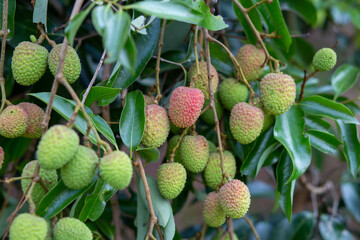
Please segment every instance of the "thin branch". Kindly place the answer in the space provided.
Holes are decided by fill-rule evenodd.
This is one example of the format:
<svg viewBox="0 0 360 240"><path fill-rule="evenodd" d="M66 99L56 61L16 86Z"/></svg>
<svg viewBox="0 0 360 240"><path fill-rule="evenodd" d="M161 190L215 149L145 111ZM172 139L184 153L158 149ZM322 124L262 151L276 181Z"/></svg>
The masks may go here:
<svg viewBox="0 0 360 240"><path fill-rule="evenodd" d="M299 98L299 103L303 98L305 87L305 85L307 81L308 80L318 72L317 70L316 70L310 74L308 76L306 70L304 70L304 77L303 82L301 88L301 90Z"/></svg>
<svg viewBox="0 0 360 240"><path fill-rule="evenodd" d="M260 238L254 226L252 221L246 216L244 216L244 218L247 222L252 230L256 239L259 240L260 240Z"/></svg>
<svg viewBox="0 0 360 240"><path fill-rule="evenodd" d="M274 0L263 0L259 2L246 9L247 14L248 13L255 8L260 5L264 3L266 3L266 2L271 4L273 1Z"/></svg>
<svg viewBox="0 0 360 240"><path fill-rule="evenodd" d="M177 142L175 146L172 150L170 156L169 154L170 159L168 159L168 162L172 163L173 161L174 163L175 153L176 151L180 145L180 143L182 139L186 134L188 131L190 127L188 127L184 129Z"/></svg>
<svg viewBox="0 0 360 240"><path fill-rule="evenodd" d="M301 175L300 180L301 185L302 185L309 191L317 195L324 194L325 192L329 191L330 187L329 182L326 182L324 185L320 186L315 186L310 182L307 179L305 175Z"/></svg>
<svg viewBox="0 0 360 240"><path fill-rule="evenodd" d="M2 28L1 32L2 38L1 52L0 67L0 84L2 96L0 111L1 113L6 103L5 81L4 74L5 52L6 52L6 44L8 33L7 25L8 11L8 0L3 0L3 11Z"/></svg>
<svg viewBox="0 0 360 240"><path fill-rule="evenodd" d="M228 232L229 234L230 240L234 240L234 235L233 226L233 222L231 218L227 218L226 220L228 228Z"/></svg>
<svg viewBox="0 0 360 240"><path fill-rule="evenodd" d="M156 101L158 102L162 97L160 89L160 85L159 81L160 75L160 62L161 52L163 45L164 31L165 33L166 24L167 20L165 19L164 18L162 25L161 30L159 34L158 47L157 58L155 71L156 83L155 82L157 91Z"/></svg>

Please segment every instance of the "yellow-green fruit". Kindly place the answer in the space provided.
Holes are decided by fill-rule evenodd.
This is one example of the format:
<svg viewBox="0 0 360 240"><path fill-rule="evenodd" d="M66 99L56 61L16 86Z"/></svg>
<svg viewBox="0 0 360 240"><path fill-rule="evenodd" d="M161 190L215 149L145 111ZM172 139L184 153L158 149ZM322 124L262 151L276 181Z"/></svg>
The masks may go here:
<svg viewBox="0 0 360 240"><path fill-rule="evenodd" d="M230 236L229 234L231 233L226 233L225 237L223 238L222 239L223 233L222 229L220 232L219 230L217 234L213 236L212 240L230 240ZM236 234L234 232L233 236L233 240L238 240L238 238Z"/></svg>
<svg viewBox="0 0 360 240"><path fill-rule="evenodd" d="M100 164L100 174L104 181L113 187L117 189L122 190L129 186L133 173L133 169L130 157L124 152L122 151L115 151L106 155L101 159Z"/></svg>
<svg viewBox="0 0 360 240"><path fill-rule="evenodd" d="M42 76L45 73L47 65L48 53L47 49L37 44L28 41L24 41L19 44L15 49L13 55L11 65L13 76L17 83L24 86L28 86L33 84L37 82Z"/></svg>
<svg viewBox="0 0 360 240"><path fill-rule="evenodd" d="M70 84L75 82L78 79L81 72L81 65L79 57L75 49L70 46L67 46L66 55L64 63L63 72L65 78ZM59 60L59 55L63 44L58 44L51 50L49 56L48 60L49 68L53 75L55 76L57 72Z"/></svg>
<svg viewBox="0 0 360 240"><path fill-rule="evenodd" d="M159 190L163 197L167 198L168 199L174 199L180 194L184 187L186 182L186 171L182 164L173 162L175 163L165 163L160 166L157 171L157 179Z"/></svg>
<svg viewBox="0 0 360 240"><path fill-rule="evenodd" d="M318 50L314 56L313 59L312 64L317 71L328 71L332 69L336 64L337 58L336 52L333 49L329 48L323 48L319 50Z"/></svg>
<svg viewBox="0 0 360 240"><path fill-rule="evenodd" d="M93 236L91 231L86 225L86 224L77 219L68 217L67 217L60 219L56 224L53 232L54 238L54 240L92 240Z"/></svg>
<svg viewBox="0 0 360 240"><path fill-rule="evenodd" d="M230 78L227 78L229 79L225 79L222 83L221 81L218 92L220 97L221 102L226 109L230 111L236 104L240 102L244 102L247 100L249 91L247 87L234 79Z"/></svg>
<svg viewBox="0 0 360 240"><path fill-rule="evenodd" d="M56 170L48 170L40 168L39 171L39 175L41 179L42 182L47 189L47 190L51 190L57 183L58 182L58 178ZM34 187L31 195L35 205L38 205L47 192L44 188L42 184L38 182L39 183L36 183ZM34 174L36 166L37 161L34 160L28 163L27 163L23 169L21 177L25 178L26 177L32 177ZM27 189L31 183L31 179L29 178L27 179L22 179L21 182L22 189L24 193Z"/></svg>
<svg viewBox="0 0 360 240"><path fill-rule="evenodd" d="M79 146L79 137L75 131L63 125L54 125L43 135L39 143L37 151L37 159L41 168L48 169L59 169L72 159Z"/></svg>
<svg viewBox="0 0 360 240"><path fill-rule="evenodd" d="M202 119L209 125L214 125L215 123L215 121L212 109L210 108L204 112L201 116ZM214 95L215 101L215 107L217 115L218 120L220 120L223 114L223 109L220 103L220 99L219 98L218 93L217 91ZM208 106L210 102L209 98L208 100L207 98L204 103L204 108Z"/></svg>
<svg viewBox="0 0 360 240"><path fill-rule="evenodd" d="M98 162L98 158L95 152L91 149L84 146L79 146L76 152L70 161L61 168L61 173L62 179L64 183L68 188L73 189L79 189L84 187L88 185L91 181L95 175L97 162Z"/></svg>
<svg viewBox="0 0 360 240"><path fill-rule="evenodd" d="M209 160L204 172L204 175L207 185L214 190L217 189L222 182L223 177L222 179L221 162L221 158L220 153L215 152L217 153L211 153L209 157ZM234 157L230 152L226 151L225 150L223 154L224 156L224 168L226 175L230 177L228 178L232 178L235 176L236 170L236 161Z"/></svg>
<svg viewBox="0 0 360 240"><path fill-rule="evenodd" d="M249 104L244 102L240 102L234 106L231 112L230 119L230 129L232 134L236 140L242 144L248 144L254 141L260 134L263 127L264 119L264 115L262 110L257 107L249 105Z"/></svg>
<svg viewBox="0 0 360 240"><path fill-rule="evenodd" d="M275 116L271 114L268 110L264 108L262 104L260 102L259 98L256 98L253 105L258 107L263 111L264 115L264 122L263 127L261 132L263 132L267 130L270 126L272 126L275 121Z"/></svg>
<svg viewBox="0 0 360 240"><path fill-rule="evenodd" d="M169 141L168 140L167 153L167 158L165 159L170 159L171 157L172 151L173 149L176 145L180 137L180 135L176 135L172 137L171 137ZM180 148L178 147L175 152L174 161L177 162L181 163L180 150Z"/></svg>
<svg viewBox="0 0 360 240"><path fill-rule="evenodd" d="M206 197L203 206L202 214L205 222L208 226L216 228L222 226L226 220L226 216L219 202L218 195L218 193L214 192L210 192Z"/></svg>
<svg viewBox="0 0 360 240"><path fill-rule="evenodd" d="M240 48L237 54L236 58L244 74L247 81L253 81L258 79L262 73L264 68L264 63L266 58L263 49L259 49L253 45L249 44L246 44Z"/></svg>
<svg viewBox="0 0 360 240"><path fill-rule="evenodd" d="M29 118L28 122L28 126L26 131L23 135L23 137L30 138L40 138L42 134L42 130L41 125L43 120L44 112L40 107L35 104L26 102L21 103L17 105L19 106L25 110Z"/></svg>
<svg viewBox="0 0 360 240"><path fill-rule="evenodd" d="M217 149L216 145L212 142L208 140L209 152L209 153L213 153L217 152Z"/></svg>
<svg viewBox="0 0 360 240"><path fill-rule="evenodd" d="M251 199L250 193L248 187L244 183L236 179L234 179L222 186L219 191L219 201L221 205L227 216L234 219L244 217L248 210L250 205Z"/></svg>
<svg viewBox="0 0 360 240"><path fill-rule="evenodd" d="M203 171L206 166L207 163L209 158L209 150L208 143L205 137L204 137L200 135L194 136L186 135L182 140L180 147L180 153L181 161L186 169L194 173L197 173Z"/></svg>
<svg viewBox="0 0 360 240"><path fill-rule="evenodd" d="M205 99L209 99L208 84L207 63L204 61L200 61L199 64L199 70L200 74L198 76L197 74L196 63L191 66L188 73L188 78L190 83L190 87L196 88L200 89L203 93L205 97ZM215 68L211 65L210 68L210 74L213 76L212 81L213 90L215 93L218 86L219 81L218 74Z"/></svg>
<svg viewBox="0 0 360 240"><path fill-rule="evenodd" d="M294 79L290 76L286 74L269 73L261 80L260 85L260 90L261 96L264 106L271 114L276 115L280 115L288 111L293 104L295 100L296 94L296 85Z"/></svg>
<svg viewBox="0 0 360 240"><path fill-rule="evenodd" d="M47 235L48 228L46 220L40 217L26 213L22 213L17 216L14 220L10 228L9 236L10 240L45 240L45 239Z"/></svg>
<svg viewBox="0 0 360 240"><path fill-rule="evenodd" d="M0 114L0 134L5 137L8 138L14 138L19 137L24 134L28 126L29 119L27 114L25 110L19 106L10 105Z"/></svg>
<svg viewBox="0 0 360 240"><path fill-rule="evenodd" d="M145 107L145 127L143 136L141 142L144 146L149 147L154 147L156 148L161 146L166 140L170 131L170 121L166 109L156 104L152 104Z"/></svg>

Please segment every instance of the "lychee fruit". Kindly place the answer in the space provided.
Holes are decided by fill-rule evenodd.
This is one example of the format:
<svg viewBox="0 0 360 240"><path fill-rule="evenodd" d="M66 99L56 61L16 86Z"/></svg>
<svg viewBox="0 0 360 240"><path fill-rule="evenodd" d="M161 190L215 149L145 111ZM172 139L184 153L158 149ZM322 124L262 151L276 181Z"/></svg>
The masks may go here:
<svg viewBox="0 0 360 240"><path fill-rule="evenodd" d="M204 61L200 61L199 64L199 75L197 75L197 70L196 63L193 64L190 68L188 74L188 78L190 83L190 87L197 88L201 90L205 97L205 99L209 99L209 87L208 80L207 63ZM212 82L213 92L216 92L216 90L218 86L219 81L218 74L216 70L213 65L210 65L210 75L212 75Z"/></svg>
<svg viewBox="0 0 360 240"><path fill-rule="evenodd" d="M175 146L176 146L178 141L180 137L180 135L174 135L173 138L172 136L168 142L167 151L167 159L170 159L171 157L172 151ZM174 161L177 162L181 163L180 151L180 147L178 147L175 152Z"/></svg>
<svg viewBox="0 0 360 240"><path fill-rule="evenodd" d="M275 121L275 116L273 115L265 108L263 106L260 102L260 99L258 98L257 97L254 101L253 105L258 107L263 111L264 115L264 122L263 127L261 132L263 132L267 130L270 126L272 126Z"/></svg>
<svg viewBox="0 0 360 240"><path fill-rule="evenodd" d="M229 78L221 82L218 91L221 102L226 109L230 111L237 103L246 101L248 97L248 93L249 93L248 89L245 85L241 83L236 81L235 79Z"/></svg>
<svg viewBox="0 0 360 240"><path fill-rule="evenodd" d="M333 49L329 48L323 48L319 50L315 53L315 54L312 61L312 65L314 66L315 70L320 71L328 71L332 69L336 64L337 59L337 55L335 51Z"/></svg>
<svg viewBox="0 0 360 240"><path fill-rule="evenodd" d="M10 228L9 234L9 238L12 240L43 240L46 238L47 234L48 228L46 220L40 217L27 213L22 213L17 216L14 220Z"/></svg>
<svg viewBox="0 0 360 240"><path fill-rule="evenodd" d="M0 170L2 167L3 162L4 164L5 154L3 148L0 146Z"/></svg>
<svg viewBox="0 0 360 240"><path fill-rule="evenodd" d="M0 134L5 137L8 138L14 138L19 137L24 134L27 128L28 128L29 118L26 112L22 107L18 106L11 105L4 109L2 113L0 115Z"/></svg>
<svg viewBox="0 0 360 240"><path fill-rule="evenodd" d="M201 113L201 117L204 121L206 123L209 125L213 125L215 124L215 120L212 109L211 107L207 110L202 114ZM223 108L222 108L218 94L218 92L217 91L214 95L215 102L214 100L218 121L219 120L220 120L223 114ZM210 102L210 101L208 98L204 103L204 108L208 106Z"/></svg>
<svg viewBox="0 0 360 240"><path fill-rule="evenodd" d="M213 153L217 152L217 149L216 145L212 142L208 140L209 152L209 153Z"/></svg>
<svg viewBox="0 0 360 240"><path fill-rule="evenodd" d="M213 236L212 240L230 240L230 234L229 232L225 233L224 239L223 237L222 239L223 233L224 235L223 230L219 230L221 231L218 231L216 235ZM236 234L234 232L233 234L233 240L238 240L238 238Z"/></svg>
<svg viewBox="0 0 360 240"><path fill-rule="evenodd" d="M207 163L209 158L209 150L208 143L206 138L200 135L194 136L186 135L182 140L180 147L180 153L181 161L185 168L191 172L196 173L203 171L206 166Z"/></svg>
<svg viewBox="0 0 360 240"><path fill-rule="evenodd" d="M155 97L151 95L152 96L146 95L144 95L145 105L146 106L148 106L154 103Z"/></svg>
<svg viewBox="0 0 360 240"><path fill-rule="evenodd" d="M220 205L218 197L218 193L214 192L210 192L206 197L203 206L202 213L205 223L211 227L217 228L224 224L226 220L226 215Z"/></svg>
<svg viewBox="0 0 360 240"><path fill-rule="evenodd" d="M258 79L262 73L264 68L264 64L266 57L263 49L259 49L253 45L249 44L244 44L239 50L236 56L236 58L244 74L244 75L248 82L253 81Z"/></svg>
<svg viewBox="0 0 360 240"><path fill-rule="evenodd" d="M26 112L29 118L28 122L28 126L26 131L23 135L23 137L30 138L40 138L42 134L42 130L41 125L43 120L44 112L40 107L35 104L26 102L21 102L23 103L18 104L18 106L22 107Z"/></svg>
<svg viewBox="0 0 360 240"><path fill-rule="evenodd" d="M186 171L182 164L174 162L175 163L165 163L160 166L157 171L157 179L159 190L163 197L167 198L168 199L174 199L180 194L184 187L186 182Z"/></svg>
<svg viewBox="0 0 360 240"><path fill-rule="evenodd" d="M56 224L54 228L53 234L54 236L54 240L71 240L69 239L78 240L92 240L93 236L91 231L86 225L86 224L75 218L67 217L60 219Z"/></svg>

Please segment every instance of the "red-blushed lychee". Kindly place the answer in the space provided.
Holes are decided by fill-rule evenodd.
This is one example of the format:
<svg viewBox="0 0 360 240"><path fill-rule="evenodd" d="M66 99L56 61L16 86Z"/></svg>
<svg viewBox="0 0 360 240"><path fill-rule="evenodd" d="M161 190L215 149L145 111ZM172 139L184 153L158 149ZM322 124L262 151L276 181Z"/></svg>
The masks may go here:
<svg viewBox="0 0 360 240"><path fill-rule="evenodd" d="M0 134L5 137L8 138L15 138L19 137L24 134L28 126L29 118L26 112L23 108L19 106L11 105L4 109L2 113L0 115Z"/></svg>
<svg viewBox="0 0 360 240"><path fill-rule="evenodd" d="M177 127L184 128L188 127L194 124L198 118L200 114L202 108L204 104L204 94L198 89L194 88L182 87L177 87L172 93L170 97L169 106L169 115L171 120Z"/></svg>
<svg viewBox="0 0 360 240"><path fill-rule="evenodd" d="M254 106L249 105L249 104L244 102L240 102L234 106L231 112L230 121L230 129L232 134L236 140L242 144L248 144L254 141L260 134L263 126L264 120L264 115L262 110Z"/></svg>
<svg viewBox="0 0 360 240"><path fill-rule="evenodd" d="M264 52L263 49L259 49L253 45L249 44L246 44L240 48L237 54L236 58L248 82L253 81L258 79L262 73L264 68L264 64L266 57Z"/></svg>
<svg viewBox="0 0 360 240"><path fill-rule="evenodd" d="M155 97L151 95L150 96L148 95L144 95L145 105L146 106L150 105L154 103Z"/></svg>
<svg viewBox="0 0 360 240"><path fill-rule="evenodd" d="M201 135L193 136L188 135L183 138L180 147L180 154L181 162L184 166L185 168L191 172L196 173L203 171L206 166L207 163L209 158L209 149L207 139Z"/></svg>
<svg viewBox="0 0 360 240"><path fill-rule="evenodd" d="M2 165L4 161L5 155L3 148L0 146L0 170L2 167Z"/></svg>
<svg viewBox="0 0 360 240"><path fill-rule="evenodd" d="M141 142L144 146L149 147L154 147L156 148L161 146L166 140L170 131L170 121L166 109L156 104L152 104L145 107L145 127L143 136Z"/></svg>
<svg viewBox="0 0 360 240"><path fill-rule="evenodd" d="M248 89L245 85L241 83L236 81L235 79L229 78L221 82L219 87L219 91L218 91L221 102L226 109L230 111L237 103L246 101L248 97L248 93L249 93Z"/></svg>
<svg viewBox="0 0 360 240"><path fill-rule="evenodd" d="M43 120L44 112L40 107L35 104L26 102L21 102L23 103L18 104L18 106L22 107L26 112L29 118L27 130L26 131L23 135L23 137L30 138L40 138L42 134L42 131L41 124Z"/></svg>
<svg viewBox="0 0 360 240"><path fill-rule="evenodd" d="M221 187L219 191L219 200L220 204L226 215L233 219L240 218L244 217L248 210L250 205L251 199L250 193L248 188L241 180L233 179Z"/></svg>
<svg viewBox="0 0 360 240"><path fill-rule="evenodd" d="M168 199L174 199L180 194L184 187L186 182L186 171L182 164L174 162L175 163L165 163L160 166L157 171L157 179L159 190L163 197L167 198Z"/></svg>
<svg viewBox="0 0 360 240"><path fill-rule="evenodd" d="M197 75L197 70L196 63L193 64L190 68L188 74L188 78L190 83L190 87L196 88L200 89L203 93L205 97L205 99L209 99L209 90L208 92L209 85L208 80L207 63L204 61L200 61L199 64L199 75ZM219 81L218 74L216 70L213 65L210 65L210 75L212 75L212 82L213 92L216 92L216 90L218 86Z"/></svg>
<svg viewBox="0 0 360 240"><path fill-rule="evenodd" d="M219 202L218 195L218 193L214 192L210 192L206 197L203 206L202 212L203 218L206 224L214 228L222 226L226 220L226 215Z"/></svg>

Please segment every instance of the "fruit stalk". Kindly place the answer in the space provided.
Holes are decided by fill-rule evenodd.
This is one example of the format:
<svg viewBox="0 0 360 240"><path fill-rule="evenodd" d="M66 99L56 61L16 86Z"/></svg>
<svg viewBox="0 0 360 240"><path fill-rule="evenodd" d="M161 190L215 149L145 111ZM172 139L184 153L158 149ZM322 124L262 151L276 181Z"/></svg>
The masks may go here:
<svg viewBox="0 0 360 240"><path fill-rule="evenodd" d="M162 25L160 33L159 32L158 48L156 64L155 72L156 70L156 83L155 83L157 91L156 101L158 102L162 97L160 89L159 77L160 73L160 60L163 43L163 41L166 25L167 20L165 19L164 18Z"/></svg>
<svg viewBox="0 0 360 240"><path fill-rule="evenodd" d="M6 99L5 86L4 69L5 58L6 46L6 42L8 34L7 28L8 8L8 0L4 0L3 3L3 11L2 28L1 32L2 42L1 49L0 68L0 83L2 98L1 102L0 113L1 113L5 105Z"/></svg>
<svg viewBox="0 0 360 240"><path fill-rule="evenodd" d="M252 221L246 216L243 217L249 225L252 230L254 234L256 239L259 240L260 240L260 238L254 226Z"/></svg>
<svg viewBox="0 0 360 240"><path fill-rule="evenodd" d="M234 235L233 226L233 222L231 218L227 218L226 221L228 226L228 230L230 238L230 240L234 240Z"/></svg>

